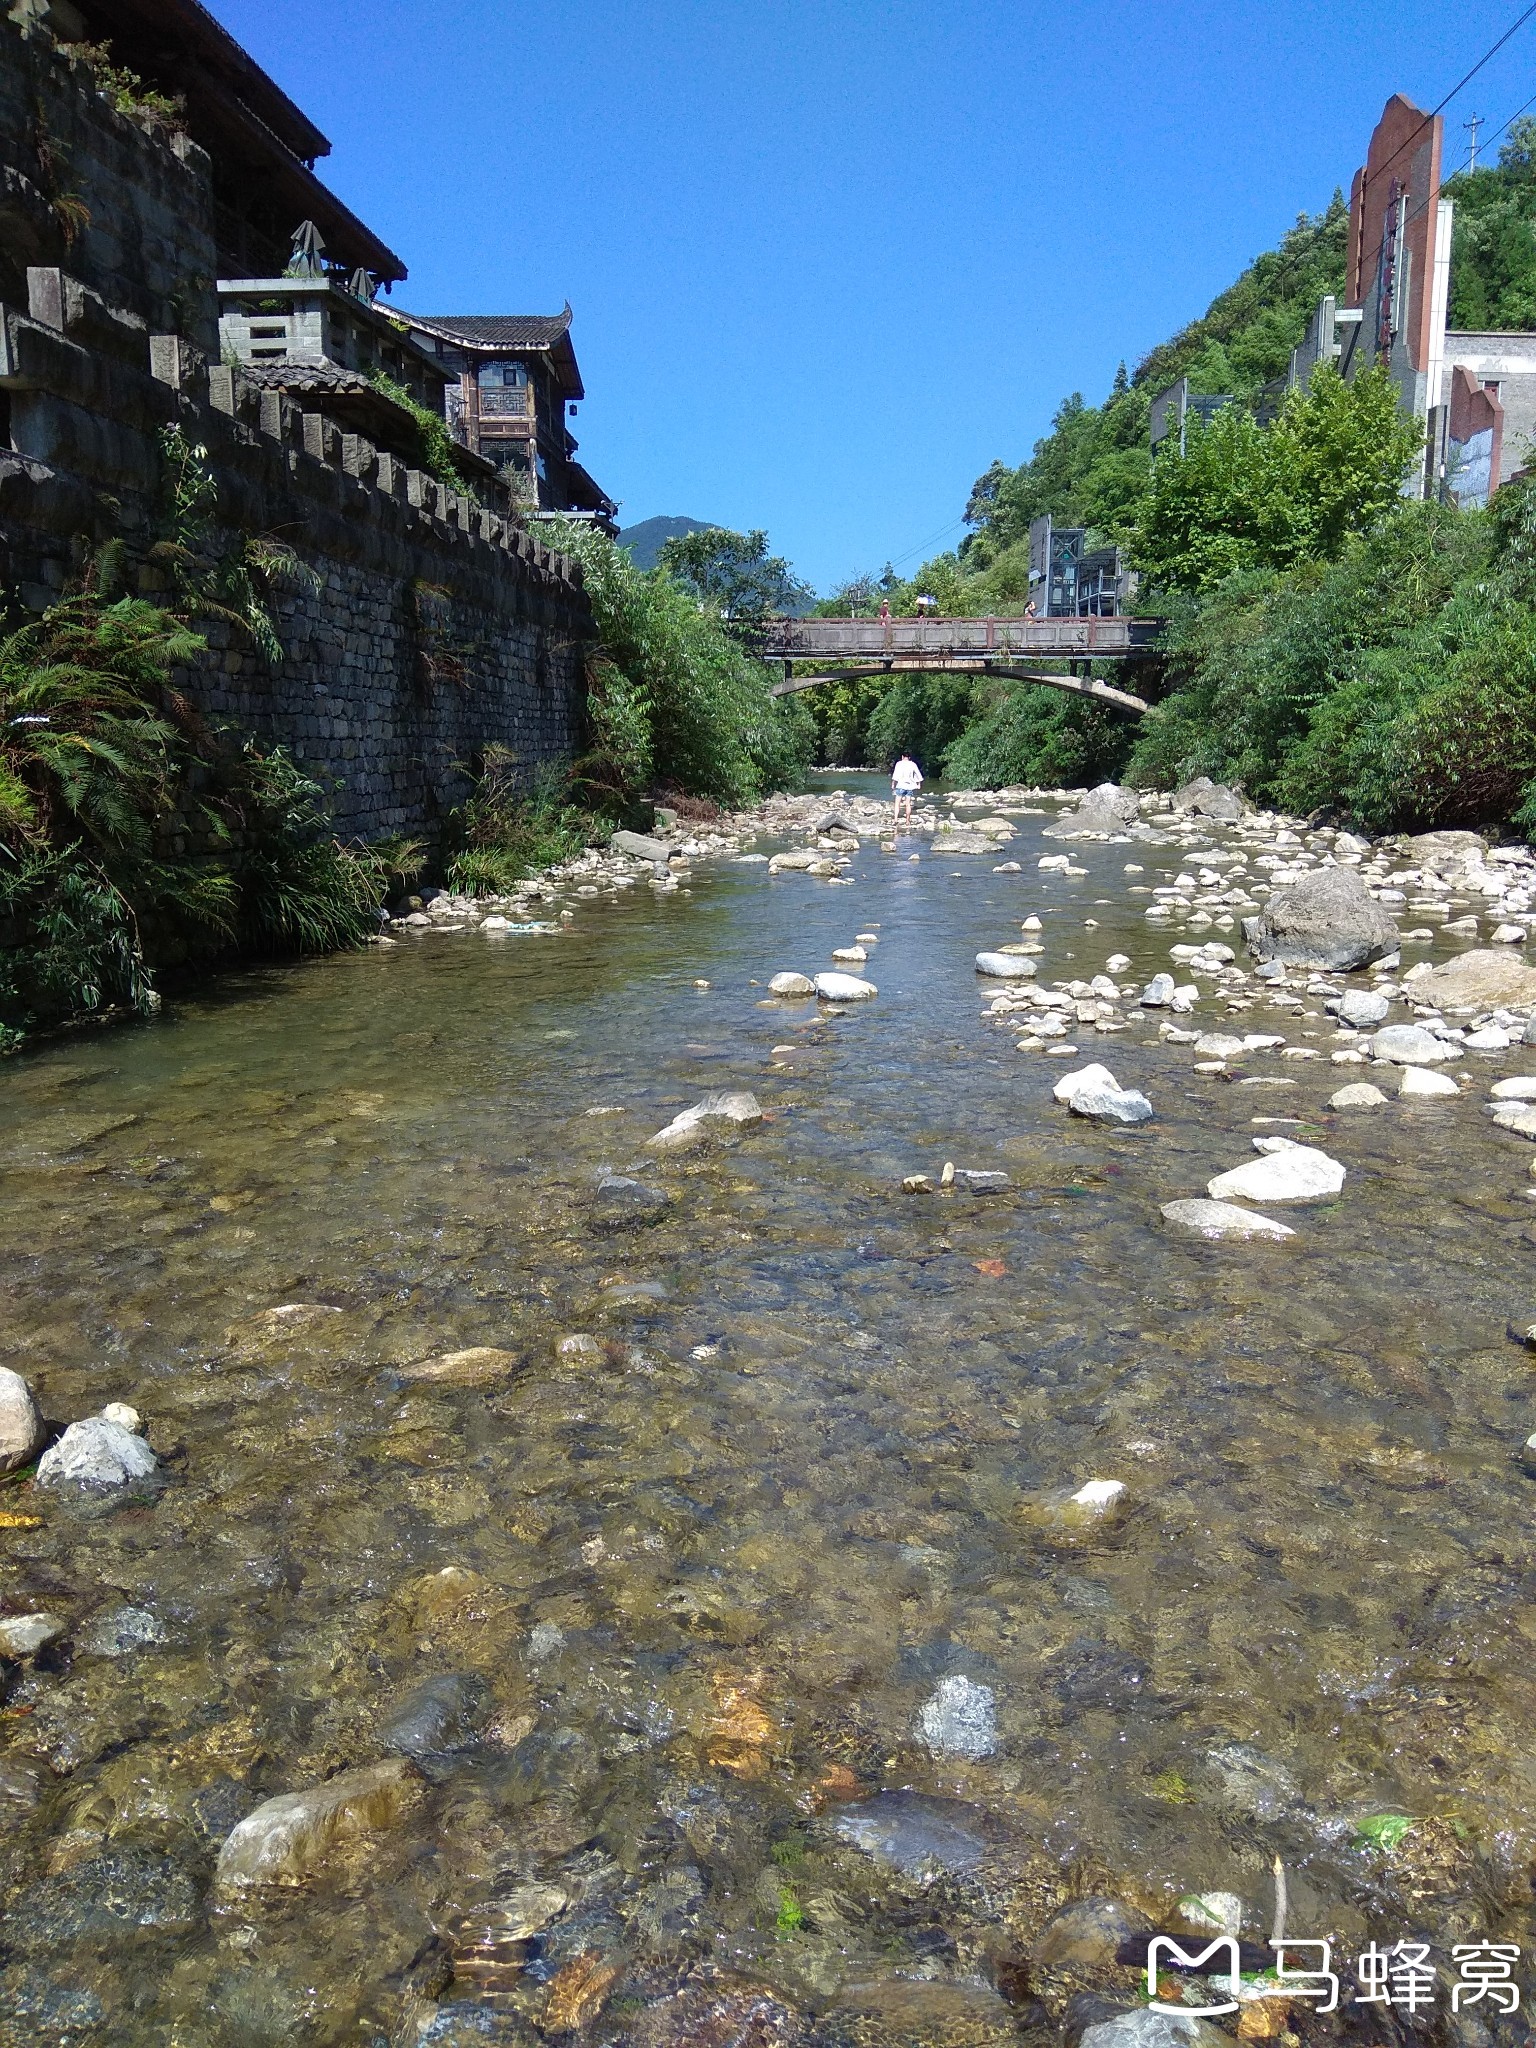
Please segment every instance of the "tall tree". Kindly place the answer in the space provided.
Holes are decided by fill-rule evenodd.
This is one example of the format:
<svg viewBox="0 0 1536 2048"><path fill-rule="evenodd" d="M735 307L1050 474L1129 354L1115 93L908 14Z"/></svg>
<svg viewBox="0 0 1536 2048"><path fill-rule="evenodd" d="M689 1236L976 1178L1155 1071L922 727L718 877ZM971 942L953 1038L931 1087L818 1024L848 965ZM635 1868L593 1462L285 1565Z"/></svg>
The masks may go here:
<svg viewBox="0 0 1536 2048"><path fill-rule="evenodd" d="M769 614L802 609L815 594L797 577L784 557L770 555L767 534L759 529L744 534L721 528L708 528L666 540L660 551L659 567L692 594L702 609L713 612L728 627L740 631L758 626Z"/></svg>

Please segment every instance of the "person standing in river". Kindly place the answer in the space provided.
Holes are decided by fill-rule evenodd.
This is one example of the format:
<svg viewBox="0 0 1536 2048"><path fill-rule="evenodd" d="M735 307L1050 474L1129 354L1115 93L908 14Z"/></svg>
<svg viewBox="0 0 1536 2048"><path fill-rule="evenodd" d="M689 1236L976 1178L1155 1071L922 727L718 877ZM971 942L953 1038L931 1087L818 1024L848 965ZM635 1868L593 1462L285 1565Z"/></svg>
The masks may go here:
<svg viewBox="0 0 1536 2048"><path fill-rule="evenodd" d="M903 804L905 804L906 822L911 823L914 797L924 780L921 770L911 757L904 754L897 762L892 771L891 781L893 797L893 827L898 828L902 821Z"/></svg>

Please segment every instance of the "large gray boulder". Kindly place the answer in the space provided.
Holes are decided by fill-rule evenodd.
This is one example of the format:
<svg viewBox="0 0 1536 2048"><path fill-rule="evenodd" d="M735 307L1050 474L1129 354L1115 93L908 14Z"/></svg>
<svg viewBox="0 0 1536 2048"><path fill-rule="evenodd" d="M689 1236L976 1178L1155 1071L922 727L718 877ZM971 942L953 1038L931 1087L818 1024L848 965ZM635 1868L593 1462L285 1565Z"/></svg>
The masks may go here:
<svg viewBox="0 0 1536 2048"><path fill-rule="evenodd" d="M1242 795L1234 788L1216 783L1208 776L1200 775L1175 792L1175 804L1194 815L1227 821L1235 821L1244 818L1248 807Z"/></svg>
<svg viewBox="0 0 1536 2048"><path fill-rule="evenodd" d="M1086 793L1074 811L1061 817L1054 826L1047 827L1043 836L1072 837L1120 833L1139 816L1139 801L1135 792L1107 782Z"/></svg>
<svg viewBox="0 0 1536 2048"><path fill-rule="evenodd" d="M132 1485L155 1477L159 1469L156 1455L143 1438L103 1413L72 1424L40 1458L36 1482L40 1487L70 1486L93 1492Z"/></svg>
<svg viewBox="0 0 1536 2048"><path fill-rule="evenodd" d="M1328 866L1304 873L1276 888L1263 912L1243 920L1244 936L1254 957L1261 962L1276 960L1346 972L1399 950L1399 929L1387 911L1372 898L1354 870Z"/></svg>

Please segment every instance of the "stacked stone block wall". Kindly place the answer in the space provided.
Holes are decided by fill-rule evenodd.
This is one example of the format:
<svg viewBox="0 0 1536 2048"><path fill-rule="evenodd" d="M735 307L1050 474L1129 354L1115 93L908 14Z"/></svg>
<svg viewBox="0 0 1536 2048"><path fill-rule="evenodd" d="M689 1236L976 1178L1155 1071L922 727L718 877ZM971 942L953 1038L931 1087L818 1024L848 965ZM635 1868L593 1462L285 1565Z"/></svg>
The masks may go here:
<svg viewBox="0 0 1536 2048"><path fill-rule="evenodd" d="M165 595L150 548L167 527L167 429L197 448L218 489L214 559L257 537L290 546L306 572L271 588L282 662L269 665L250 636L224 619L203 620L209 651L180 681L210 719L287 748L331 791L338 829L355 836L433 831L468 789L467 769L490 744L509 749L527 779L580 746L585 647L593 628L578 566L500 515L206 356L213 315L209 179L200 152L116 114L65 54L0 18L0 75L20 48L30 80L26 94L0 87L0 168L26 158L26 136L15 131L39 98L72 120L72 163L111 165L92 242L78 236L69 262L30 261L0 301L0 404L11 447L0 447L0 599L14 616L41 609L78 581L105 542L123 541L148 597Z"/></svg>

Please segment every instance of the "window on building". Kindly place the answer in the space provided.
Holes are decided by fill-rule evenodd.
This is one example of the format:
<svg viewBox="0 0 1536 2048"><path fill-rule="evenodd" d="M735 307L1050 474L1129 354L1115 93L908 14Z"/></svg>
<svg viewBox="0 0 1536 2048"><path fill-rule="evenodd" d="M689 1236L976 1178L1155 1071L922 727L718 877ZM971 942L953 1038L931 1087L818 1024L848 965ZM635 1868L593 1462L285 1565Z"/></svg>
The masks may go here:
<svg viewBox="0 0 1536 2048"><path fill-rule="evenodd" d="M489 362L480 366L477 375L477 380L481 389L522 388L527 385L527 371L521 363L511 362Z"/></svg>

